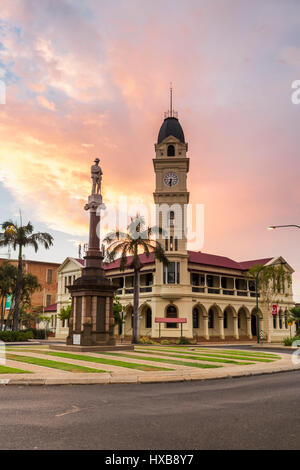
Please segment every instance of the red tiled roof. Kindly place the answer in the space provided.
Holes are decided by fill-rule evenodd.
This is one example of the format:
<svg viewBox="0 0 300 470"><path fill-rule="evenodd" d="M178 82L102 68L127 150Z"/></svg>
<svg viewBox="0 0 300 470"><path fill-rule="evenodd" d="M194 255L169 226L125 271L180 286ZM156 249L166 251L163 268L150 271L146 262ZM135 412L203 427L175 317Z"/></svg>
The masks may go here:
<svg viewBox="0 0 300 470"><path fill-rule="evenodd" d="M229 258L221 256L198 252L189 251L189 263L201 264L232 269L242 270L245 271L249 269L253 266L257 264L261 264L263 265L267 263L273 259L271 258L267 258L263 259L246 261L242 262L237 262Z"/></svg>
<svg viewBox="0 0 300 470"><path fill-rule="evenodd" d="M75 258L75 260L83 266L84 266L84 259L79 259Z"/></svg>
<svg viewBox="0 0 300 470"><path fill-rule="evenodd" d="M44 308L44 312L56 312L57 310L57 303L50 305L49 306Z"/></svg>
<svg viewBox="0 0 300 470"><path fill-rule="evenodd" d="M260 265L264 265L266 264L274 258L264 258L266 259L251 260L249 261L239 262L239 264L243 270L247 270L251 268L252 266L260 264Z"/></svg>
<svg viewBox="0 0 300 470"><path fill-rule="evenodd" d="M189 263L206 265L243 271L245 271L249 269L256 264L260 264L264 265L273 259L271 258L266 258L262 259L245 261L241 262L237 262L227 257L205 253L198 251L188 251L189 257ZM143 254L139 255L141 263L144 265L147 264L152 264L155 260L154 253L150 253L149 259L144 252ZM113 262L108 264L103 264L103 266L105 271L112 270L120 268L120 257ZM127 266L129 267L133 259L133 256L128 256L127 259ZM84 259L75 259L83 266L84 266Z"/></svg>
<svg viewBox="0 0 300 470"><path fill-rule="evenodd" d="M154 253L150 253L149 257L147 258L146 254L144 253L140 255L139 256L140 260L143 265L148 264L154 263L155 260ZM119 269L120 267L120 257L113 262L108 264L104 264L103 266L105 270ZM129 267L133 259L133 256L129 256L128 258L127 256L127 266Z"/></svg>
<svg viewBox="0 0 300 470"><path fill-rule="evenodd" d="M227 257L209 254L200 252L188 251L189 257L189 263L208 265L227 268L240 270L241 268L239 264L235 261Z"/></svg>

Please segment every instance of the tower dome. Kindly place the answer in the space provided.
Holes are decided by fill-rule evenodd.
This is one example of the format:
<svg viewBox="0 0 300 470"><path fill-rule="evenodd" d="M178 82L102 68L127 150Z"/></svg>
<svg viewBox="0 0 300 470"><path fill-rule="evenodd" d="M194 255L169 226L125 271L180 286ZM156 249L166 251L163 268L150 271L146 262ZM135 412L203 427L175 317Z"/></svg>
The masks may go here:
<svg viewBox="0 0 300 470"><path fill-rule="evenodd" d="M183 130L180 123L179 122L178 118L172 116L170 117L166 117L160 129L158 137L158 144L159 144L165 139L170 136L177 138L180 142L185 143L185 139L184 135Z"/></svg>

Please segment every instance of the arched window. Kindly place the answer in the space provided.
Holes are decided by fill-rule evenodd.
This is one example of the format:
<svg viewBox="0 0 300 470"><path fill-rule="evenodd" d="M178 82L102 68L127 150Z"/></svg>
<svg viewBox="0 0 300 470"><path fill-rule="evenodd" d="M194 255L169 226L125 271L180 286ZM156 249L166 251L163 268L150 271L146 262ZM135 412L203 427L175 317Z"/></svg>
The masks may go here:
<svg viewBox="0 0 300 470"><path fill-rule="evenodd" d="M147 308L146 313L146 328L152 328L152 312L151 308Z"/></svg>
<svg viewBox="0 0 300 470"><path fill-rule="evenodd" d="M277 327L277 320L276 315L273 315L273 329L276 329Z"/></svg>
<svg viewBox="0 0 300 470"><path fill-rule="evenodd" d="M166 314L166 318L177 318L177 310L175 306L171 305L167 308ZM177 328L177 323L167 323L166 326L168 328Z"/></svg>
<svg viewBox="0 0 300 470"><path fill-rule="evenodd" d="M170 227L175 225L174 224L175 215L174 211L170 211L168 214L168 223Z"/></svg>
<svg viewBox="0 0 300 470"><path fill-rule="evenodd" d="M208 313L208 328L213 329L214 327L214 312L211 308Z"/></svg>
<svg viewBox="0 0 300 470"><path fill-rule="evenodd" d="M241 327L241 313L238 313L238 329L242 328Z"/></svg>
<svg viewBox="0 0 300 470"><path fill-rule="evenodd" d="M198 329L199 327L199 312L197 308L195 307L193 310L193 327L194 329Z"/></svg>
<svg viewBox="0 0 300 470"><path fill-rule="evenodd" d="M282 329L283 325L282 316L282 312L280 309L279 316L279 328Z"/></svg>
<svg viewBox="0 0 300 470"><path fill-rule="evenodd" d="M173 145L169 145L168 148L167 155L170 156L175 156L175 147Z"/></svg>

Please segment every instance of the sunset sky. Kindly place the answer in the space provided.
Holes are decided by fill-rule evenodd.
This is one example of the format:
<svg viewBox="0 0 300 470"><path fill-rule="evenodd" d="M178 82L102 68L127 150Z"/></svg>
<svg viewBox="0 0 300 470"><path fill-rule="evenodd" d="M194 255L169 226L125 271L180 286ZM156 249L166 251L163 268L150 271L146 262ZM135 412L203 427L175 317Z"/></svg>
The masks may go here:
<svg viewBox="0 0 300 470"><path fill-rule="evenodd" d="M47 252L41 249L37 255L27 249L27 258L61 262L68 256L77 256L75 241L87 240L87 215L83 209L90 187L90 164L99 155L104 174L103 185L105 202L112 202L125 195L131 201L152 202L155 181L152 160L158 132L169 104L169 82L174 85L174 103L189 146L190 168L188 183L192 203L205 205L205 239L202 251L231 257L237 261L282 255L295 270L294 298L300 302L300 229L266 230L269 225L300 224L299 144L300 106L291 103L292 82L300 79L300 0L153 0L58 0L2 0L0 26L0 77L7 86L6 104L0 104L0 200L1 222L9 218L17 220L20 208L25 222L31 219L36 231L49 231L55 237L55 246Z"/></svg>

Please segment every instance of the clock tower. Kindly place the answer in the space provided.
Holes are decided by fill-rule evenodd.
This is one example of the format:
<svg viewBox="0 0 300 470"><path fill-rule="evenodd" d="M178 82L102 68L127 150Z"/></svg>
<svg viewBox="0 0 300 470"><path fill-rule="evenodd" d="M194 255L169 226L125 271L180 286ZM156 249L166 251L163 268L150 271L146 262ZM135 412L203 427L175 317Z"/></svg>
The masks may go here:
<svg viewBox="0 0 300 470"><path fill-rule="evenodd" d="M160 129L157 142L155 146L156 155L153 161L156 178L156 183L154 195L154 201L156 205L156 225L161 227L166 231L159 239L163 247L170 262L171 269L173 273L169 275L168 271L165 267L161 277L159 274L160 269L158 265L156 266L157 278L159 284L184 284L189 283L187 265L188 260L187 245L186 214L187 205L189 202L189 193L187 189L187 176L189 169L189 158L187 158L188 145L185 141L184 132L179 122L177 114L172 110L172 89L171 87L170 100L170 109L165 115L164 121Z"/></svg>

